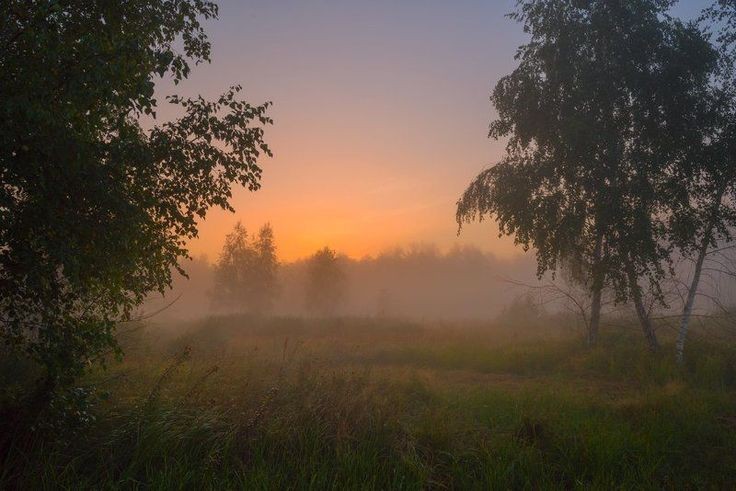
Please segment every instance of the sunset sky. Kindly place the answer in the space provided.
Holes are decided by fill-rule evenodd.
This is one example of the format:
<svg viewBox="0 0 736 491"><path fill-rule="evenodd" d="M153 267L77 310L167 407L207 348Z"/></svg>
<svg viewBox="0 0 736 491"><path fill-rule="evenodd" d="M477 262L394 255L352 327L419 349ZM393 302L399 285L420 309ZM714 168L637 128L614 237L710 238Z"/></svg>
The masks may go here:
<svg viewBox="0 0 736 491"><path fill-rule="evenodd" d="M509 238L499 239L493 222L469 225L458 238L454 214L456 200L474 175L501 156L504 144L487 139L488 125L494 114L488 96L498 79L513 70L515 49L526 40L521 27L503 16L514 7L515 0L463 1L260 1L222 0L219 20L206 24L213 46L213 64L194 68L191 78L176 88L166 82L159 85L160 96L174 93L215 97L235 83L243 84L245 98L254 104L269 100L274 103L270 113L276 123L265 134L275 158L263 160L263 188L255 193L236 188L232 201L236 214L214 210L200 226L200 238L190 244L192 254L216 259L226 234L239 219L252 231L268 220L274 227L281 259L289 260L308 255L324 244L356 258L396 246L430 242L444 249L468 243L505 257L520 253ZM683 2L676 12L686 16L694 16L705 3L700 0ZM158 114L164 118L171 115L162 107Z"/></svg>

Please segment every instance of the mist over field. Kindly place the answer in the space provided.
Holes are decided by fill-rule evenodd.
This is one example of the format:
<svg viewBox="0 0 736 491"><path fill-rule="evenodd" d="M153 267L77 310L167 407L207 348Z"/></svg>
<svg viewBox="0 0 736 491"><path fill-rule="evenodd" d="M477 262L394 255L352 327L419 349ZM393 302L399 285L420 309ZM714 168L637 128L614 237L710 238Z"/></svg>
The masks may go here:
<svg viewBox="0 0 736 491"><path fill-rule="evenodd" d="M445 252L430 244L419 244L404 248L398 247L371 257L356 259L338 254L338 265L345 272L344 295L330 315L348 317L398 318L417 321L503 321L514 324L514 329L523 329L525 321L539 322L543 318L552 319L565 315L570 329L583 330L581 315L587 315L576 302L584 303L585 293L567 274L537 276L536 263L532 253L502 259L472 246L456 247ZM220 293L215 282L216 265L205 256L182 262L187 276L176 274L172 288L161 294L152 294L137 314L155 322L194 321L213 316L252 313L245 304L224 307L216 302ZM704 276L699 297L694 305L696 333L702 321L736 308L736 264L730 252L711 264L713 271ZM313 316L305 297L309 257L300 260L280 263L275 276L276 288L273 305L267 312L267 316L288 317ZM667 305L656 306L656 316L664 317L661 322L673 326L682 307L681 283L693 275L693 264L680 259L672 276L665 282ZM613 323L630 322L635 315L632 305L615 305L613 301L604 307Z"/></svg>
<svg viewBox="0 0 736 491"><path fill-rule="evenodd" d="M406 249L398 248L370 257L355 260L342 255L339 260L346 274L346 295L334 314L345 316L377 316L435 320L487 320L496 317L515 300L534 293L522 284L537 285L536 264L530 255L512 259L501 259L472 247L459 248L444 252L430 245L417 245ZM148 301L143 312L152 313L164 308L154 318L165 320L188 320L224 313L244 313L244 308L222 309L213 305L213 297L217 297L214 280L214 266L204 257L184 263L189 279L178 277L170 291L163 296L156 295ZM279 290L271 314L292 316L309 315L303 294L307 259L282 264L278 273Z"/></svg>

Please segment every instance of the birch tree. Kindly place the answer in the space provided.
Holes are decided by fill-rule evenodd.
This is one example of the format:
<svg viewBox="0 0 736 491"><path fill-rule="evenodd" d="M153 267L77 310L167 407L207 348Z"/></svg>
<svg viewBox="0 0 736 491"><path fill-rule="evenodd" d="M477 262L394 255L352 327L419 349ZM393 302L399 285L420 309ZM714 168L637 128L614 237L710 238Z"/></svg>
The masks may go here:
<svg viewBox="0 0 736 491"><path fill-rule="evenodd" d="M666 240L669 195L665 193L666 175L689 158L686 150L698 141L691 128L699 123L700 87L706 82L713 60L708 42L695 26L668 18L669 0L634 0L626 2L555 0L522 0L510 18L522 23L531 40L517 51L518 68L497 83L491 98L499 116L491 125L490 137L508 140L505 156L497 164L482 172L470 185L458 202L457 219L459 224L489 216L497 221L501 235L513 235L517 244L536 251L539 275L555 271L565 259L585 265L586 283L591 293L590 340L595 343L600 319L601 291L608 285L619 302L632 300L650 350L660 347L643 299L644 284L658 296L658 287L670 260L672 247Z"/></svg>
<svg viewBox="0 0 736 491"><path fill-rule="evenodd" d="M702 20L716 27L714 42L718 55L718 63L711 79L710 91L707 98L710 117L709 124L703 126L701 133L700 156L676 178L687 181L687 190L681 203L681 207L673 216L671 227L674 242L678 245L684 257L691 258L694 264L680 320L676 345L676 360L681 365L684 361L685 345L695 302L708 256L733 241L731 230L736 224L736 126L736 49L736 4L730 1L718 0L705 12Z"/></svg>
<svg viewBox="0 0 736 491"><path fill-rule="evenodd" d="M214 271L214 288L211 293L213 306L231 311L264 314L271 311L279 291L278 278L277 279L279 264L276 254L276 247L272 227L268 224L263 225L255 237L250 239L244 226L239 221L227 236Z"/></svg>
<svg viewBox="0 0 736 491"><path fill-rule="evenodd" d="M337 310L346 297L346 276L339 257L336 252L325 246L308 259L305 283L305 307L311 312L323 316L333 315Z"/></svg>

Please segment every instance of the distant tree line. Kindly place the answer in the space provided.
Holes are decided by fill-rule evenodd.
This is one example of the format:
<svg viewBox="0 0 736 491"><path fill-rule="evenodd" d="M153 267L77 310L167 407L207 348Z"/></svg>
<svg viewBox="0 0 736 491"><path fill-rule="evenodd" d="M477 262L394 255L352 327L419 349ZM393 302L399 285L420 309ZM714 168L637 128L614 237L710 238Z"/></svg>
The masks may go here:
<svg viewBox="0 0 736 491"><path fill-rule="evenodd" d="M505 259L471 246L455 247L445 251L429 244L415 244L404 247L395 247L371 256L352 258L336 252L318 255L323 258L334 258L329 261L340 271L336 291L326 297L338 298L333 307L319 308L307 298L309 278L315 254L285 262L277 252L279 258L276 277L277 289L271 313L281 315L333 315L368 316L480 321L495 318L507 304L534 282L535 265L531 254ZM156 317L174 320L190 319L216 312L252 312L244 302L228 303L217 297L227 289L215 285L219 255L213 263L202 257L184 264L189 278L179 277L165 297L153 295L144 310L153 313L165 308ZM519 286L511 287L505 282L509 277L519 281ZM248 228L248 238L253 242L257 236ZM556 303L547 310L556 312L561 306ZM279 245L279 232L275 229L275 244Z"/></svg>
<svg viewBox="0 0 736 491"><path fill-rule="evenodd" d="M334 314L337 308L342 304L346 297L346 276L336 252L328 247L323 247L308 259L305 289L305 305L310 312L320 315L329 315Z"/></svg>
<svg viewBox="0 0 736 491"><path fill-rule="evenodd" d="M279 264L277 259L273 231L269 223L262 226L254 240L249 240L246 230L239 221L231 233L226 236L224 246L215 268L215 286L211 296L215 307L233 310L241 310L259 314L270 312L278 292L278 281L277 277Z"/></svg>
<svg viewBox="0 0 736 491"><path fill-rule="evenodd" d="M263 225L256 236L250 239L244 227L239 221L226 237L223 248L214 270L214 286L211 292L213 308L234 312L245 312L259 315L270 313L280 292L279 275L279 264L273 230L270 224ZM323 316L334 315L343 304L346 297L346 277L340 258L334 250L324 246L306 260L306 273L302 285L304 308L312 314Z"/></svg>
<svg viewBox="0 0 736 491"><path fill-rule="evenodd" d="M631 303L648 347L655 352L661 347L652 318L653 305L668 306L666 283L677 273L675 263L682 259L694 263L683 300L676 352L681 363L693 307L708 254L731 247L736 216L736 96L735 89L736 3L718 0L696 20L687 23L671 16L672 0L589 1L565 0L520 0L511 18L521 23L531 39L517 51L518 68L497 83L491 98L499 116L490 125L490 137L508 140L503 159L477 176L458 202L457 219L460 224L490 216L497 222L501 235L513 235L517 244L536 253L539 276L567 269L589 295L586 321L589 344L597 343L604 292L609 291L614 304Z"/></svg>

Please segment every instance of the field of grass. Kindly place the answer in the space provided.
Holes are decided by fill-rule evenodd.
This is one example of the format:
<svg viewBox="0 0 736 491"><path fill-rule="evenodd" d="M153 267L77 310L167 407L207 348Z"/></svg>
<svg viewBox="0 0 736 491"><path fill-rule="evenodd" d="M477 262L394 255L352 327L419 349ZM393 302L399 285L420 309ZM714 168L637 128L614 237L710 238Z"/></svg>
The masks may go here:
<svg viewBox="0 0 736 491"><path fill-rule="evenodd" d="M369 319L312 320L279 318L220 317L182 326L146 325L121 337L127 357L91 374L82 382L100 394L91 410L92 421L80 426L40 430L32 442L11 451L0 473L0 488L293 489L703 489L736 487L736 351L730 344L693 342L687 367L676 369L668 346L660 356L647 353L636 331L607 332L598 349L585 349L578 335L554 328L526 329L485 325L445 325Z"/></svg>

